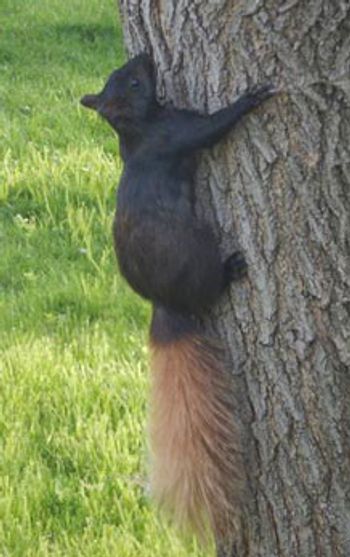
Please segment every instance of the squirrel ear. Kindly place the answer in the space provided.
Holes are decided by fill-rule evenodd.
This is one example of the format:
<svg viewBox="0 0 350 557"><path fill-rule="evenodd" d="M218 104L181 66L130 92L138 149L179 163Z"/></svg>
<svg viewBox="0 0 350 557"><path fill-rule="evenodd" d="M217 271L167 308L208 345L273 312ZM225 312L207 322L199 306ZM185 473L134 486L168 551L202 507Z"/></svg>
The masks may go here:
<svg viewBox="0 0 350 557"><path fill-rule="evenodd" d="M84 106L91 109L97 110L99 105L99 95L93 94L89 94L84 96L80 99L80 103Z"/></svg>
<svg viewBox="0 0 350 557"><path fill-rule="evenodd" d="M152 59L150 55L146 52L142 52L133 58L132 61L139 67L146 71L149 76L153 77L155 72L154 68L154 64Z"/></svg>

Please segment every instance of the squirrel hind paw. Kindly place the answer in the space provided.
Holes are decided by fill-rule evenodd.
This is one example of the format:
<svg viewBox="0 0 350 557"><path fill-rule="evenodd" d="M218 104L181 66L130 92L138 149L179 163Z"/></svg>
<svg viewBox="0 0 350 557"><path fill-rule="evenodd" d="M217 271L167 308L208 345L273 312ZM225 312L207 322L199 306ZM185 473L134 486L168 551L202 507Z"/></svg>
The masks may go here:
<svg viewBox="0 0 350 557"><path fill-rule="evenodd" d="M232 282L241 279L247 275L247 271L248 267L244 255L239 251L235 251L232 255L228 257L224 263L224 272L225 282L227 285Z"/></svg>

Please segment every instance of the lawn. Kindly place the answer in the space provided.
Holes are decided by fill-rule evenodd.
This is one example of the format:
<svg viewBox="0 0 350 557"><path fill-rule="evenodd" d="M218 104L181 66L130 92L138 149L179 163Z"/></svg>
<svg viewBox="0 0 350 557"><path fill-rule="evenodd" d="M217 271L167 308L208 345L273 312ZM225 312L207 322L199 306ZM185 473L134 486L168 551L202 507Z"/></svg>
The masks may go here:
<svg viewBox="0 0 350 557"><path fill-rule="evenodd" d="M147 493L147 453L144 433L148 384L148 369L146 345L149 307L138 299L118 276L111 240L111 225L116 185L121 169L116 140L111 130L91 112L80 107L78 100L82 94L97 91L110 71L124 60L120 25L114 0L1 0L0 15L0 360L0 557L110 557L200 557L194 542L185 545L176 534L163 523L149 501Z"/></svg>

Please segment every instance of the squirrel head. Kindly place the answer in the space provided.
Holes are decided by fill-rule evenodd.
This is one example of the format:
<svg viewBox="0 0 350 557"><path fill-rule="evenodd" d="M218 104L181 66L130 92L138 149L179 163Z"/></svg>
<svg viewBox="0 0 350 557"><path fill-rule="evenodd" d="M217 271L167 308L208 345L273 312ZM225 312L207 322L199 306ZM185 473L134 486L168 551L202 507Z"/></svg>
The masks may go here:
<svg viewBox="0 0 350 557"><path fill-rule="evenodd" d="M156 105L156 85L152 60L148 54L143 53L136 56L119 69L112 72L101 92L97 94L89 94L82 97L80 101L82 105L88 108L96 110L99 114L109 122L112 127L118 131L122 130L134 124L136 125L146 120Z"/></svg>

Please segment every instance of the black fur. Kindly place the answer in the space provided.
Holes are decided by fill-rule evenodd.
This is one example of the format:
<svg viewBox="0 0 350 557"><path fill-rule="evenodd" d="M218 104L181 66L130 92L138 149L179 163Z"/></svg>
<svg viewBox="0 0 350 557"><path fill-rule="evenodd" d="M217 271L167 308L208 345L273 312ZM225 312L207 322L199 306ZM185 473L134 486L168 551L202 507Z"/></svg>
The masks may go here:
<svg viewBox="0 0 350 557"><path fill-rule="evenodd" d="M219 254L218 242L209 226L195 217L193 206L194 151L214 145L250 111L274 94L271 86L264 86L242 96L231 105L211 115L203 115L190 111L165 108L157 104L154 72L150 58L143 54L134 58L121 68L112 73L102 91L97 95L86 95L81 101L83 105L96 110L105 118L119 135L121 155L125 165L118 191L116 217L114 223L114 236L116 252L121 272L135 291L155 304L183 314L197 314L213 304L229 281L240 278L246 272L246 265L242 254L236 253L223 264Z"/></svg>

